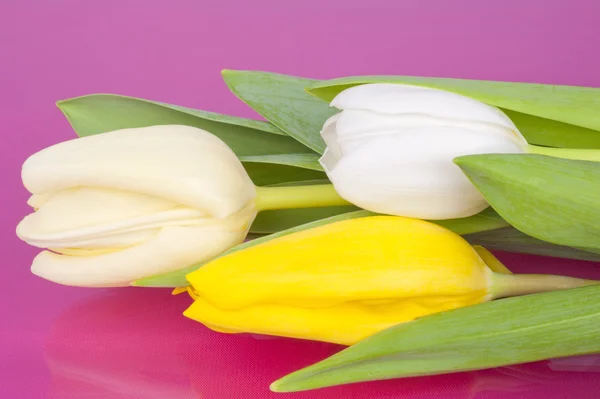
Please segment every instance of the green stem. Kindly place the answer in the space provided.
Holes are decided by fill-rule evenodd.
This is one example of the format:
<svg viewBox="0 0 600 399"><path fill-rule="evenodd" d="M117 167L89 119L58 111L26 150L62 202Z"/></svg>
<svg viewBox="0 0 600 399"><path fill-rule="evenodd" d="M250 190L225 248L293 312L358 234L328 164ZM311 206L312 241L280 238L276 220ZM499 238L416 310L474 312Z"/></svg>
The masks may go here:
<svg viewBox="0 0 600 399"><path fill-rule="evenodd" d="M303 208L321 207L353 205L340 197L331 184L326 185L291 186L269 187L256 187L257 195L255 205L258 211L280 209Z"/></svg>
<svg viewBox="0 0 600 399"><path fill-rule="evenodd" d="M582 279L564 276L535 274L509 274L495 273L492 275L491 292L494 299L506 297L530 294L551 291L581 287L600 284L600 281Z"/></svg>
<svg viewBox="0 0 600 399"><path fill-rule="evenodd" d="M528 144L528 153L535 154L546 155L561 158L577 160L600 161L600 149L583 149L563 148L545 147Z"/></svg>

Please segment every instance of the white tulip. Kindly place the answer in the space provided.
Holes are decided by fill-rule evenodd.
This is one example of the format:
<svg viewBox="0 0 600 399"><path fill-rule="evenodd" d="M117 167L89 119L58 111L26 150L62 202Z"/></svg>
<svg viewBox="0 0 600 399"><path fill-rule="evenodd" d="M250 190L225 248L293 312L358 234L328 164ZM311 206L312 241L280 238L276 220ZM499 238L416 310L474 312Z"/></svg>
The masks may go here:
<svg viewBox="0 0 600 399"><path fill-rule="evenodd" d="M334 98L331 105L342 110L326 122L321 133L328 147L320 161L340 196L361 208L380 213L428 219L447 219L465 217L476 214L489 206L485 200L453 161L457 156L490 153L522 153L527 151L527 143L511 120L499 109L469 98L442 90L399 84L364 84L347 89Z"/></svg>
<svg viewBox="0 0 600 399"><path fill-rule="evenodd" d="M202 130L186 126L154 126L142 128L127 129L76 139L58 144L36 153L25 162L22 169L23 184L32 194L29 203L36 211L24 218L17 228L17 235L29 244L46 249L35 258L31 269L34 274L61 284L80 286L125 286L140 278L180 269L214 257L243 241L257 212L254 206L256 189L240 162L228 146L215 136Z"/></svg>

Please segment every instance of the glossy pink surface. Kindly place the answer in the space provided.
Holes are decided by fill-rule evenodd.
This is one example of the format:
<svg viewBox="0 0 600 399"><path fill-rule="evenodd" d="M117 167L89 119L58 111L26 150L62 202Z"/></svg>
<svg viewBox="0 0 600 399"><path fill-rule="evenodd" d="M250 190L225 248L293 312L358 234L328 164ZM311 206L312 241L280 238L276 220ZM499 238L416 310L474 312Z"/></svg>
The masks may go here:
<svg viewBox="0 0 600 399"><path fill-rule="evenodd" d="M476 0L353 0L255 1L209 0L105 0L97 2L76 0L4 0L0 2L0 112L2 116L0 174L4 189L0 218L3 267L0 282L0 398L162 398L400 398L478 398L600 398L600 358L594 356L462 374L361 384L297 394L274 394L267 391L270 381L334 353L339 347L319 343L218 334L180 316L190 300L185 296L172 297L167 290L92 290L57 286L29 274L29 263L37 251L18 241L13 231L18 221L28 212L27 193L20 183L20 164L38 149L75 136L54 104L56 100L97 92L124 94L242 116L255 116L252 111L229 94L218 73L222 68L257 69L321 78L366 74L395 74L458 77L596 86L600 87L600 55L598 51L600 4L595 0L506 0L499 2ZM600 278L599 264L525 256L501 255L515 271L542 271Z"/></svg>

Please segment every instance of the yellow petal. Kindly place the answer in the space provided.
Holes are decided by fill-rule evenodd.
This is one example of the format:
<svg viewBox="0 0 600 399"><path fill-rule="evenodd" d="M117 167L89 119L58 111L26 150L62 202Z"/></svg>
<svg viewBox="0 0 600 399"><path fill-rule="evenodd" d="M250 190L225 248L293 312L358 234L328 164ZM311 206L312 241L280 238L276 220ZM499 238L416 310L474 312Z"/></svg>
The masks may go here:
<svg viewBox="0 0 600 399"><path fill-rule="evenodd" d="M464 295L485 291L488 287L490 271L472 247L461 237L435 224L415 219L399 217L379 216L342 221L289 235L216 259L189 275L188 279L198 294L215 306L224 310L239 309L258 304L275 303L299 307L324 308L351 301L396 300L404 298Z"/></svg>
<svg viewBox="0 0 600 399"><path fill-rule="evenodd" d="M481 258L492 271L496 273L511 274L513 273L493 255L493 254L483 247L475 245L473 247Z"/></svg>
<svg viewBox="0 0 600 399"><path fill-rule="evenodd" d="M463 296L408 299L380 305L367 305L359 303L346 303L335 306L315 309L274 304L263 304L237 310L223 310L218 308L201 298L197 298L191 306L184 312L185 316L202 323L216 331L233 333L245 332L329 342L345 345L351 345L390 326L412 320L417 317L478 303L483 301L483 292Z"/></svg>

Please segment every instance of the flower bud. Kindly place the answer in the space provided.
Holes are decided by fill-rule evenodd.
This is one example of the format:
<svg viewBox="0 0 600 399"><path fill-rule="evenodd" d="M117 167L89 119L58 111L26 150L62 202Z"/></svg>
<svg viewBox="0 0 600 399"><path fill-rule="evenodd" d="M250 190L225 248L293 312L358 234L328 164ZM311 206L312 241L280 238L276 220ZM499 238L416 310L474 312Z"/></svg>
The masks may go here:
<svg viewBox="0 0 600 399"><path fill-rule="evenodd" d="M34 274L61 284L81 286L125 286L137 279L186 267L209 259L242 242L255 215L254 204L255 188L240 162L228 146L212 134L194 127L174 125L126 129L70 140L45 149L28 158L22 169L23 184L32 194L29 203L36 211L23 219L17 228L17 235L31 245L46 249L35 258L31 269Z"/></svg>
<svg viewBox="0 0 600 399"><path fill-rule="evenodd" d="M341 221L280 237L213 260L186 276L191 285L188 289L195 302L183 314L217 331L231 333L245 332L322 341L350 345L391 326L424 316L504 297L595 284L599 282L553 275L518 275L510 273L496 258L482 248L474 248L460 236L438 225L417 219L389 216L374 216Z"/></svg>
<svg viewBox="0 0 600 399"><path fill-rule="evenodd" d="M188 276L191 295L196 299L184 315L222 332L247 332L324 341L342 344L352 344L387 327L428 314L482 302L492 297L488 289L491 272L475 250L459 236L439 226L421 220L387 216L379 216L342 221L289 235L213 260Z"/></svg>
<svg viewBox="0 0 600 399"><path fill-rule="evenodd" d="M436 220L468 217L485 209L489 204L453 162L454 158L464 155L490 153L523 153L527 151L527 143L511 120L499 109L461 95L436 89L408 85L375 83L356 86L343 91L330 104L342 111L326 121L321 134L328 146L320 161L341 197L361 208L380 213Z"/></svg>

